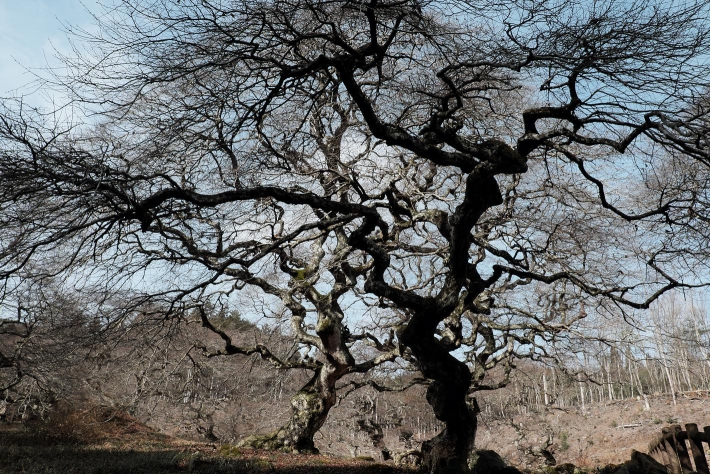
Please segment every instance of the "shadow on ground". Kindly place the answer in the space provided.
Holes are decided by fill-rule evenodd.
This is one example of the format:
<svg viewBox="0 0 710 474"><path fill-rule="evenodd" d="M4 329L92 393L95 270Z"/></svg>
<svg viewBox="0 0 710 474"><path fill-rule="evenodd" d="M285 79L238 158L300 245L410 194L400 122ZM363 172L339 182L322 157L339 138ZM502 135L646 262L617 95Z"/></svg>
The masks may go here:
<svg viewBox="0 0 710 474"><path fill-rule="evenodd" d="M241 452L236 456L222 456L214 446L197 444L173 445L166 439L166 443L142 443L118 447L97 439L95 443L86 441L58 440L40 436L28 430L16 428L10 429L0 429L0 473L49 474L140 474L157 473L238 474L394 474L413 473L411 471L373 462L315 456L303 456L257 452Z"/></svg>

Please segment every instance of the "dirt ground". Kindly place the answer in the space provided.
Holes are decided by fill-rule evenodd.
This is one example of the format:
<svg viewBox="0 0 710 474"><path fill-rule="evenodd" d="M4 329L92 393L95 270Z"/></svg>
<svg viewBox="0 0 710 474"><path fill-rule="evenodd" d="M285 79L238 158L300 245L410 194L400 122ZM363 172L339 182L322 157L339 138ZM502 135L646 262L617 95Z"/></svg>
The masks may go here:
<svg viewBox="0 0 710 474"><path fill-rule="evenodd" d="M213 474L413 474L410 470L383 464L364 458L342 458L325 455L300 455L241 449L234 446L192 442L163 435L127 416L121 415L97 423L92 416L84 423L73 416L63 424L40 424L0 423L0 473L47 474L177 474L191 473Z"/></svg>
<svg viewBox="0 0 710 474"><path fill-rule="evenodd" d="M404 474L413 472L366 458L349 458L330 455L310 456L245 450L228 445L190 442L161 434L126 415L113 416L108 420L104 414L70 414L50 425L0 424L0 472L104 474L135 473L166 473L195 472L209 474L227 473L316 474ZM658 435L663 427L672 424L696 423L701 427L710 425L710 398L706 396L684 396L674 405L669 397L650 398L650 410L645 410L643 400L632 399L588 406L585 410L548 408L543 413L518 416L506 421L479 424L477 448L497 451L507 463L529 472L538 472L545 460L539 455L539 448L546 448L554 457L557 464L571 463L591 473L605 466L620 464L628 460L632 449L647 453L649 443Z"/></svg>
<svg viewBox="0 0 710 474"><path fill-rule="evenodd" d="M490 424L480 423L477 439L477 448L495 450L509 463L521 468L528 468L539 464L544 460L529 453L552 442L547 449L552 453L558 464L569 463L585 468L599 467L610 464L620 464L628 460L632 449L648 453L649 444L661 431L663 427L676 424L696 423L700 428L710 425L710 399L706 394L687 394L679 397L675 406L670 396L649 398L650 410L645 410L644 401L637 399L618 400L610 403L590 405L584 411L576 408L569 409L547 408L544 413L518 416L506 421L498 421Z"/></svg>

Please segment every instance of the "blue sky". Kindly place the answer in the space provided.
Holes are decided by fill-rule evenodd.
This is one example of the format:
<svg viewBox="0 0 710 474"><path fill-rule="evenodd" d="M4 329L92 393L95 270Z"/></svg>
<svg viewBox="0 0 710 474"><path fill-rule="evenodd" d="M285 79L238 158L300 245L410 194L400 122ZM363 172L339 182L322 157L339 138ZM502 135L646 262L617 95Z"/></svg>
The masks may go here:
<svg viewBox="0 0 710 474"><path fill-rule="evenodd" d="M88 27L92 25L93 19L87 12L84 6L97 10L97 0L11 0L0 0L0 97L12 95L13 91L33 80L33 76L25 70L38 70L52 63L55 49L64 52L69 52L69 44L62 29L62 22Z"/></svg>

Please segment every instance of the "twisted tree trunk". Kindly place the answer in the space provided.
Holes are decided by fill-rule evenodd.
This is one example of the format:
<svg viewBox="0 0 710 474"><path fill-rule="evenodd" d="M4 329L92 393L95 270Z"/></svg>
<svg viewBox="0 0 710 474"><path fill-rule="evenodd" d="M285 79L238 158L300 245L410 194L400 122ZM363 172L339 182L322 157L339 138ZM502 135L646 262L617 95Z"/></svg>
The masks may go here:
<svg viewBox="0 0 710 474"><path fill-rule="evenodd" d="M318 450L314 444L314 437L326 421L329 412L336 402L335 382L343 375L342 370L329 363L325 363L317 369L313 376L291 399L292 412L288 422L275 431L266 435L257 435L246 438L240 442L238 446L260 449L287 451L297 453L317 454Z"/></svg>
<svg viewBox="0 0 710 474"><path fill-rule="evenodd" d="M318 348L325 360L316 366L313 377L291 398L292 413L288 422L274 432L266 435L251 436L241 441L238 446L302 453L319 453L314 444L314 437L326 421L329 412L336 402L336 382L347 374L359 370L346 343L348 332L342 322L343 314L337 302L337 294L320 295L313 290L313 302L318 305L318 322L316 326L317 337L308 336L301 328L302 318L296 317L295 329L303 340Z"/></svg>
<svg viewBox="0 0 710 474"><path fill-rule="evenodd" d="M426 397L434 412L436 418L445 424L443 431L438 435L422 445L422 470L431 474L458 474L470 472L469 461L476 435L478 406L474 403L470 405L467 400L467 394L472 380L472 376L466 364L453 357L433 336L433 330L426 331L427 319L432 323L431 319L416 314L402 333L402 342L410 348L420 364L423 375L432 381L427 391Z"/></svg>

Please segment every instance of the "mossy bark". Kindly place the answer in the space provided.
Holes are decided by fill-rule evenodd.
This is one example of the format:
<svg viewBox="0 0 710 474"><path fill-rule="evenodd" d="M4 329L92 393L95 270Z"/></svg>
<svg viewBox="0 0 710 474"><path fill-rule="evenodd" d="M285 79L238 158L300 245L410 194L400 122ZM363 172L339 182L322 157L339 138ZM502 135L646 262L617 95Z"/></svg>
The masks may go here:
<svg viewBox="0 0 710 474"><path fill-rule="evenodd" d="M320 304L318 321L316 327L316 332L320 341L319 348L325 359L316 369L313 376L291 399L292 412L289 421L276 431L267 435L249 437L240 442L240 446L301 453L319 453L314 444L314 436L326 421L329 412L336 402L336 382L351 370L355 362L346 344L346 332L341 322L343 317L336 299L329 296L320 299L314 298Z"/></svg>
<svg viewBox="0 0 710 474"><path fill-rule="evenodd" d="M284 451L298 453L317 454L318 450L314 444L315 433L322 427L326 420L329 412L336 402L335 380L331 381L331 377L335 371L333 366L323 365L316 372L306 385L301 388L291 399L292 412L289 421L277 430L269 434L251 436L241 441L238 446L260 449Z"/></svg>

